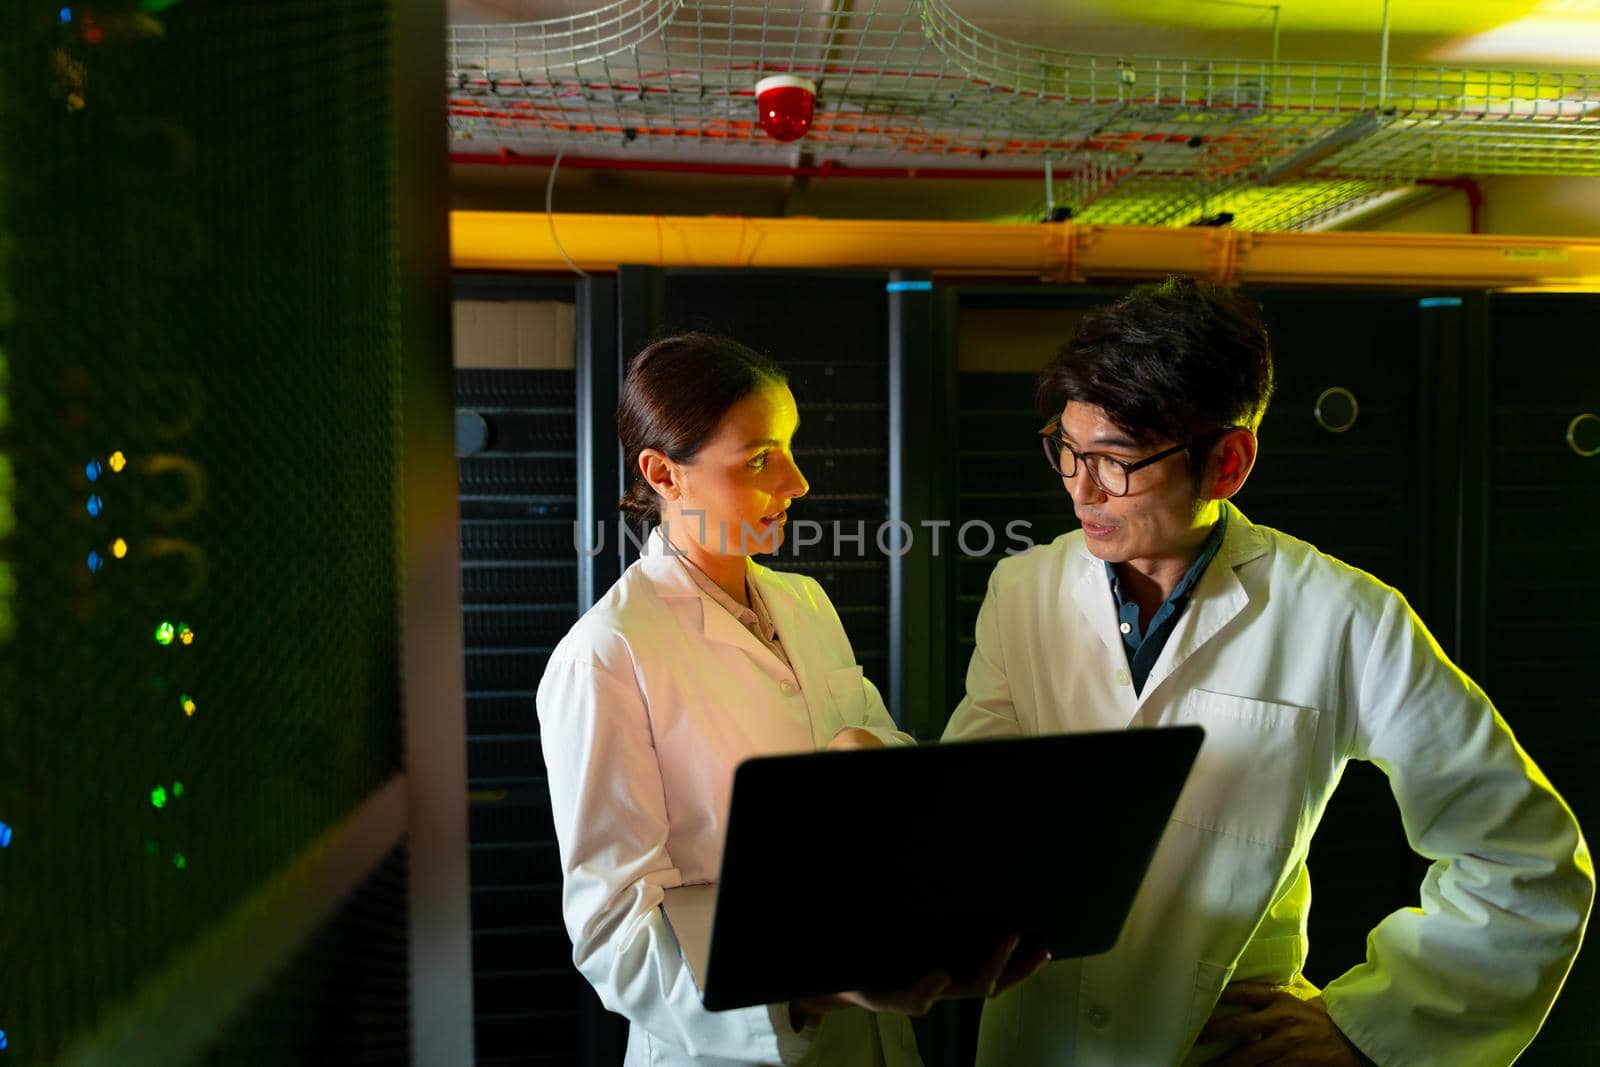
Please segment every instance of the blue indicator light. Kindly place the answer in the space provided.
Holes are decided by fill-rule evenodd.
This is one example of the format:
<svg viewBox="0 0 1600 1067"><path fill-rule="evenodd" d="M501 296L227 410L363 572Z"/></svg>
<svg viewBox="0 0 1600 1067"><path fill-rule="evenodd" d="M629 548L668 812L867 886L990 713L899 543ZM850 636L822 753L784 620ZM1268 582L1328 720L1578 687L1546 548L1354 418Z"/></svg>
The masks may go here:
<svg viewBox="0 0 1600 1067"><path fill-rule="evenodd" d="M1458 307L1462 306L1462 299L1458 297L1430 297L1419 299L1418 304L1419 308Z"/></svg>
<svg viewBox="0 0 1600 1067"><path fill-rule="evenodd" d="M0 1029L0 1050L5 1050L8 1046L8 1042L7 1037L4 1031Z"/></svg>
<svg viewBox="0 0 1600 1067"><path fill-rule="evenodd" d="M102 499L97 495L91 494L86 504L87 513L92 517L96 517L100 515L104 506Z"/></svg>
<svg viewBox="0 0 1600 1067"><path fill-rule="evenodd" d="M85 467L85 472L87 479L91 482L97 482L99 477L104 470L98 459L91 459Z"/></svg>
<svg viewBox="0 0 1600 1067"><path fill-rule="evenodd" d="M887 293L910 292L932 291L932 282L927 280L911 280L907 281L892 281L885 284Z"/></svg>
<svg viewBox="0 0 1600 1067"><path fill-rule="evenodd" d="M62 7L59 12L59 19L62 24L70 23L72 16L72 12L70 7Z"/></svg>
<svg viewBox="0 0 1600 1067"><path fill-rule="evenodd" d="M102 568L104 564L104 560L100 553L96 550L91 550L88 555L87 560L88 569L93 573L98 573Z"/></svg>
<svg viewBox="0 0 1600 1067"><path fill-rule="evenodd" d="M0 821L0 849L8 848L11 842L12 836L12 829L9 824Z"/></svg>

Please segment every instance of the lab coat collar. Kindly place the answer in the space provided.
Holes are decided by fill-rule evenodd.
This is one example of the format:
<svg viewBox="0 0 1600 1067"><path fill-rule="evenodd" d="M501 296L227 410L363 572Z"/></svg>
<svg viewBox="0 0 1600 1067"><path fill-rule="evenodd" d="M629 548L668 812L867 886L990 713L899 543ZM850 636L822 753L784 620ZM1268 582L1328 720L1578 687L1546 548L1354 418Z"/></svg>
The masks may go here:
<svg viewBox="0 0 1600 1067"><path fill-rule="evenodd" d="M686 560L679 557L661 532L660 527L654 527L646 540L638 564L649 579L658 597L673 602L688 626L692 623L709 641L736 647L744 651L770 673L787 672L778 658L734 617L704 593L685 569ZM769 571L757 565L747 566L747 579L757 585L792 663L795 658L791 645L792 598Z"/></svg>
<svg viewBox="0 0 1600 1067"><path fill-rule="evenodd" d="M1267 553L1269 546L1267 539L1243 514L1232 502L1224 501L1222 506L1228 511L1228 526L1224 534L1224 543L1217 556L1227 558L1231 568L1237 568Z"/></svg>
<svg viewBox="0 0 1600 1067"><path fill-rule="evenodd" d="M1223 544L1194 587L1189 603L1137 697L1130 685L1118 687L1128 698L1107 725L1125 726L1168 677L1246 607L1250 598L1236 570L1269 551L1266 539L1232 503L1222 503L1228 514ZM1104 669L1110 674L1127 671L1127 656L1119 630L1115 601L1106 578L1103 563L1088 550L1085 539L1076 538L1080 573L1068 585L1067 596L1105 646Z"/></svg>
<svg viewBox="0 0 1600 1067"><path fill-rule="evenodd" d="M1250 595L1238 574L1238 569L1269 551L1267 540L1232 503L1224 502L1223 507L1229 510L1222 548L1196 584L1189 603L1146 681L1139 702L1141 707L1168 677L1249 606Z"/></svg>

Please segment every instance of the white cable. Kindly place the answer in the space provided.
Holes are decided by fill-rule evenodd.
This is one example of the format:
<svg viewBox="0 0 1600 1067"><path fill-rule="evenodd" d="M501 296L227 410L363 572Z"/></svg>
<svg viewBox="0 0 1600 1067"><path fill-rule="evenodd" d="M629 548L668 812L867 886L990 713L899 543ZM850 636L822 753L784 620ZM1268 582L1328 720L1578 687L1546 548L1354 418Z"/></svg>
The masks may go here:
<svg viewBox="0 0 1600 1067"><path fill-rule="evenodd" d="M551 239L571 270L581 277L588 278L588 273L578 267L566 251L557 234L553 214L553 190L556 177L565 149L563 145L558 151L552 163L547 182L545 201L546 215Z"/></svg>

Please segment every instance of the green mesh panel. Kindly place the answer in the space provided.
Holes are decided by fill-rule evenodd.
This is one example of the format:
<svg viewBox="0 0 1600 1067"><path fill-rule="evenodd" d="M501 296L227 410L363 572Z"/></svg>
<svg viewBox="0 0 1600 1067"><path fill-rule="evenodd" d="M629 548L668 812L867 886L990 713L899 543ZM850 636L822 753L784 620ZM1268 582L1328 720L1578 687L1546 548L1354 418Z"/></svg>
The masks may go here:
<svg viewBox="0 0 1600 1067"><path fill-rule="evenodd" d="M0 345L10 372L0 387L0 518L14 509L16 529L0 535L0 654L0 816L14 831L0 858L0 1016L12 1064L44 1063L138 988L398 767L395 540L397 370L387 21L385 3L114 3L87 12L20 0L0 6ZM123 450L128 467L89 482L85 464ZM161 621L189 626L194 643L155 641ZM125 560L109 552L117 536L130 546Z"/></svg>

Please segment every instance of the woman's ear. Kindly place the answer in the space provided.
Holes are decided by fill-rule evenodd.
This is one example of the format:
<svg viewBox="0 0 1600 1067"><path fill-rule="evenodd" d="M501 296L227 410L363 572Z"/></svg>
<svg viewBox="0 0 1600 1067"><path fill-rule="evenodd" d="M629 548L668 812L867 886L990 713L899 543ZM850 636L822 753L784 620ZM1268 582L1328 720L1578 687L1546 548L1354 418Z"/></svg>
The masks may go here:
<svg viewBox="0 0 1600 1067"><path fill-rule="evenodd" d="M639 470L646 483L666 501L676 501L681 493L676 465L663 453L658 450L646 448L642 450L639 456Z"/></svg>
<svg viewBox="0 0 1600 1067"><path fill-rule="evenodd" d="M1243 427L1235 427L1224 432L1212 451L1211 487L1207 498L1218 500L1229 499L1241 489L1252 470L1257 453L1257 438L1253 432Z"/></svg>

